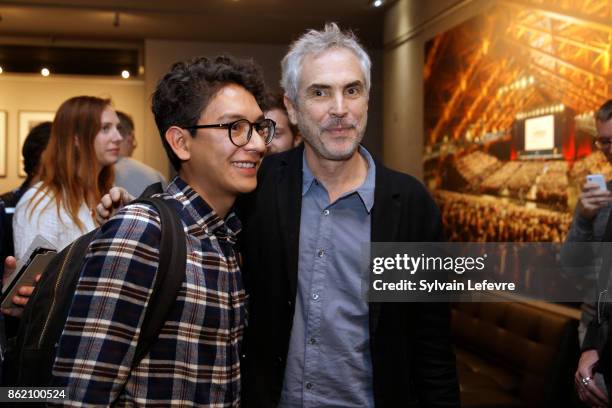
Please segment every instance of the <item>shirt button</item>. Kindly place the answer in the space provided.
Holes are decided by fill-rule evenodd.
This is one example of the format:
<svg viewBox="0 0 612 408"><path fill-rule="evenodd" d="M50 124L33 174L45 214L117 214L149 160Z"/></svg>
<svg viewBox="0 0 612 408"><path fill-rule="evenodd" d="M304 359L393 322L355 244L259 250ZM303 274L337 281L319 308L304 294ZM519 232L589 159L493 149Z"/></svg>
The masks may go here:
<svg viewBox="0 0 612 408"><path fill-rule="evenodd" d="M306 384L306 388L309 390L313 388L313 384L309 382L307 383Z"/></svg>
<svg viewBox="0 0 612 408"><path fill-rule="evenodd" d="M312 345L316 344L316 340L313 336L313 338L310 338L310 344L312 344Z"/></svg>
<svg viewBox="0 0 612 408"><path fill-rule="evenodd" d="M318 257L320 257L320 258L324 256L325 252L322 248L321 250L318 251Z"/></svg>
<svg viewBox="0 0 612 408"><path fill-rule="evenodd" d="M323 214L326 216L328 216L330 213L331 212L327 209L323 211Z"/></svg>
<svg viewBox="0 0 612 408"><path fill-rule="evenodd" d="M312 297L314 300L318 300L319 299L319 295L318 293L314 293L312 296Z"/></svg>

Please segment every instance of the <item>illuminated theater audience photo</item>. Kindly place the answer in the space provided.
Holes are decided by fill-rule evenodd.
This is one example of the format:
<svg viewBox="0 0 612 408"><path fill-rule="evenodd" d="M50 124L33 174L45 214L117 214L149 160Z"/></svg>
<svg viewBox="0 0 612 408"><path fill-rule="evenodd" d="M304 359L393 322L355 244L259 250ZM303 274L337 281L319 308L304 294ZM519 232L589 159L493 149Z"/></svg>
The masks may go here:
<svg viewBox="0 0 612 408"><path fill-rule="evenodd" d="M547 242L606 241L607 203L594 206L599 222L585 217L583 208L589 208L587 178L595 177L608 182L612 179L608 138L612 133L603 130L610 117L602 105L612 97L610 54L612 26L611 4L606 1L561 2L557 1L522 2L502 2L427 41L425 45L424 84L424 181L431 190L442 212L445 239L455 242ZM606 373L604 364L598 365L598 350L593 360L587 360L591 346L584 339L587 325L594 320L595 298L583 302L537 305L527 302L518 307L513 303L471 305L458 303L453 306L453 331L457 339L458 368L464 406L582 406L608 406L605 383L596 377L596 371ZM577 370L581 346L584 351Z"/></svg>
<svg viewBox="0 0 612 408"><path fill-rule="evenodd" d="M39 0L0 2L0 344L0 406L331 408L589 408L612 407L612 10L612 0L216 0L212 1Z"/></svg>

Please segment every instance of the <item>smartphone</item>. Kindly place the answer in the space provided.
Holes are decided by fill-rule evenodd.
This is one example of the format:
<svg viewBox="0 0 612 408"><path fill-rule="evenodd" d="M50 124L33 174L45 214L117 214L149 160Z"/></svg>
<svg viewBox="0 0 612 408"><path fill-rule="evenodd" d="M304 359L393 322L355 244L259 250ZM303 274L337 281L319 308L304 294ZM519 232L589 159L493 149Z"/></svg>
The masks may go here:
<svg viewBox="0 0 612 408"><path fill-rule="evenodd" d="M27 263L20 268L12 277L12 278L3 288L2 293L0 296L0 307L7 309L17 308L17 306L12 303L12 298L16 295L19 288L24 285L30 286L34 286L36 274L42 274L47 266L56 255L56 251L43 248L40 248L33 252Z"/></svg>
<svg viewBox="0 0 612 408"><path fill-rule="evenodd" d="M586 181L589 183L593 183L598 185L600 189L605 190L607 190L607 187L605 179L603 175L601 174L590 174L586 176Z"/></svg>

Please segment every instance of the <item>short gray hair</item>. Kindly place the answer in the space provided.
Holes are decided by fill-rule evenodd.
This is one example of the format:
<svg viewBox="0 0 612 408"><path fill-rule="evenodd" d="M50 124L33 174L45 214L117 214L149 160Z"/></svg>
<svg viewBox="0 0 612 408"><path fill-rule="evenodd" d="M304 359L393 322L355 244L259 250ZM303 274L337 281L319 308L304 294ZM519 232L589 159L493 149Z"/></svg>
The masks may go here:
<svg viewBox="0 0 612 408"><path fill-rule="evenodd" d="M353 33L349 31L342 32L336 23L327 23L322 31L312 30L308 31L292 44L289 51L282 61L282 72L281 85L292 102L297 102L299 80L301 73L303 59L310 54L317 54L335 47L345 48L353 52L359 60L364 75L366 92L369 92L371 81L371 62L370 58Z"/></svg>

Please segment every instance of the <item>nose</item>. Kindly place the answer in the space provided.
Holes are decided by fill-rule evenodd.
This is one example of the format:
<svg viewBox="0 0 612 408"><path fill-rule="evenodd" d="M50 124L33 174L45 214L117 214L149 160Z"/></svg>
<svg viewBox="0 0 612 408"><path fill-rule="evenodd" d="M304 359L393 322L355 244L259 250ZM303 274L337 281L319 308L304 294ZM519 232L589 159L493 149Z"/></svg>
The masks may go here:
<svg viewBox="0 0 612 408"><path fill-rule="evenodd" d="M266 145L263 137L254 127L252 131L252 136L249 141L244 147L247 151L253 151L259 153L260 155L264 153L266 149Z"/></svg>
<svg viewBox="0 0 612 408"><path fill-rule="evenodd" d="M123 137L117 128L115 128L114 131L115 134L113 138L113 142L118 143L122 141L123 139Z"/></svg>
<svg viewBox="0 0 612 408"><path fill-rule="evenodd" d="M332 100L332 104L330 108L330 114L334 116L341 117L346 116L348 114L346 100L342 92L337 92L334 96Z"/></svg>

